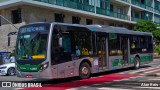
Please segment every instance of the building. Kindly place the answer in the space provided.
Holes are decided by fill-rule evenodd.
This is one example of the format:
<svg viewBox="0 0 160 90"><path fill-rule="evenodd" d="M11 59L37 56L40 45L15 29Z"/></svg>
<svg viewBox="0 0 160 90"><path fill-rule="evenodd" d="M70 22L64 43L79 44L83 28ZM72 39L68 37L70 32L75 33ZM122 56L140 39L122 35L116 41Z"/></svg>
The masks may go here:
<svg viewBox="0 0 160 90"><path fill-rule="evenodd" d="M137 20L150 20L154 22L159 23L160 21L160 0L0 0L0 14L6 18L10 21L17 27L19 27L26 24L34 22L62 22L66 23L83 24L100 24L114 26L126 27L127 28L132 29L135 24ZM3 19L1 17L0 28L0 50L10 49L14 49L16 39L16 35L11 36L11 46L8 47L8 38L7 36L9 32L12 32L17 31L14 27Z"/></svg>

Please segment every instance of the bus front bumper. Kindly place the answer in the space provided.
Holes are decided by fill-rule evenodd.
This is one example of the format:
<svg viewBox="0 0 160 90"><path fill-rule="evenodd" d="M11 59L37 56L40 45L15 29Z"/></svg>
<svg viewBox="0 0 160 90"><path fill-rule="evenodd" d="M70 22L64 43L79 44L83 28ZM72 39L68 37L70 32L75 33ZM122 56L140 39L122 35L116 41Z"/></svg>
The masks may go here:
<svg viewBox="0 0 160 90"><path fill-rule="evenodd" d="M49 72L45 70L42 72L22 72L17 70L16 74L17 72L17 77L26 78L36 78L49 79L53 79L52 74Z"/></svg>

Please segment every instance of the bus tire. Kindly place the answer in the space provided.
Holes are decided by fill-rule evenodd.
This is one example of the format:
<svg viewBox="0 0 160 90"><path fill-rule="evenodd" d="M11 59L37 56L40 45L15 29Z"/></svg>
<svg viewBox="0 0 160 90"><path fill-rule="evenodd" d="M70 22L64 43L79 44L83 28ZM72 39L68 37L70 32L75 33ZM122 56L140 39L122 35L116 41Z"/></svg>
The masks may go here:
<svg viewBox="0 0 160 90"><path fill-rule="evenodd" d="M85 79L89 78L91 74L91 70L90 65L86 62L85 62L81 64L80 67L79 72L79 76L81 79Z"/></svg>
<svg viewBox="0 0 160 90"><path fill-rule="evenodd" d="M139 69L140 67L140 58L139 57L135 57L134 68L135 69Z"/></svg>

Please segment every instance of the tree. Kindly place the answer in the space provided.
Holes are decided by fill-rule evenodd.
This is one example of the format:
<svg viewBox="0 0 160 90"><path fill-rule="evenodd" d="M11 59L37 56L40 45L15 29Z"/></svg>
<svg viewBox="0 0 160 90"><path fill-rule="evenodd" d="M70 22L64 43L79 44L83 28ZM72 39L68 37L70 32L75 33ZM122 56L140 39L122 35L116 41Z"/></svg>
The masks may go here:
<svg viewBox="0 0 160 90"><path fill-rule="evenodd" d="M153 34L155 42L156 41L160 41L160 29L157 28L158 26L159 25L151 21L147 20L141 20L137 22L134 28L134 30L139 31L147 32L151 32Z"/></svg>

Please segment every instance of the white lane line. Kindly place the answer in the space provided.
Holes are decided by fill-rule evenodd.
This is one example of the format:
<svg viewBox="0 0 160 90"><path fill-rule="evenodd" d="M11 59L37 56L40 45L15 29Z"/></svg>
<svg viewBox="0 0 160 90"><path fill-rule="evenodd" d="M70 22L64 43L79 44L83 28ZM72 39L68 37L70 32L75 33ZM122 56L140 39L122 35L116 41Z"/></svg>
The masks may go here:
<svg viewBox="0 0 160 90"><path fill-rule="evenodd" d="M134 90L132 89L124 89L116 88L106 87L103 87L99 88L96 89L100 90Z"/></svg>
<svg viewBox="0 0 160 90"><path fill-rule="evenodd" d="M150 80L156 80L154 81L159 80L160 82L160 78L155 78L151 79L147 79Z"/></svg>
<svg viewBox="0 0 160 90"><path fill-rule="evenodd" d="M151 90L155 89L158 90L156 89L160 89L160 87L156 86L158 87L135 87L138 88L142 88L146 89L144 88L149 89L153 89Z"/></svg>
<svg viewBox="0 0 160 90"><path fill-rule="evenodd" d="M120 72L120 74L129 73L130 74L134 74L138 72L144 71L148 69L155 69L152 67L148 68L145 68L139 69L135 71L135 70L126 71L122 72ZM159 66L159 68L160 68L160 67Z"/></svg>
<svg viewBox="0 0 160 90"><path fill-rule="evenodd" d="M116 82L123 81L121 80L113 80Z"/></svg>
<svg viewBox="0 0 160 90"><path fill-rule="evenodd" d="M82 86L80 87L67 89L65 90L76 90L81 89L79 88L86 89L90 87L88 86Z"/></svg>
<svg viewBox="0 0 160 90"><path fill-rule="evenodd" d="M128 78L126 79L122 79L122 81L126 81L131 79Z"/></svg>
<svg viewBox="0 0 160 90"><path fill-rule="evenodd" d="M147 74L140 74L141 76L145 76Z"/></svg>
<svg viewBox="0 0 160 90"><path fill-rule="evenodd" d="M145 72L143 73L150 73L158 71L160 71L160 69L158 69L154 70Z"/></svg>
<svg viewBox="0 0 160 90"><path fill-rule="evenodd" d="M160 69L160 67L155 67L153 68L152 66L151 68L147 68L138 70L131 72L130 73L130 74L134 74L140 72L148 71L154 69Z"/></svg>
<svg viewBox="0 0 160 90"><path fill-rule="evenodd" d="M78 88L72 88L70 89L65 89L68 90L78 90Z"/></svg>
<svg viewBox="0 0 160 90"><path fill-rule="evenodd" d="M21 90L26 88L14 88L14 90Z"/></svg>

